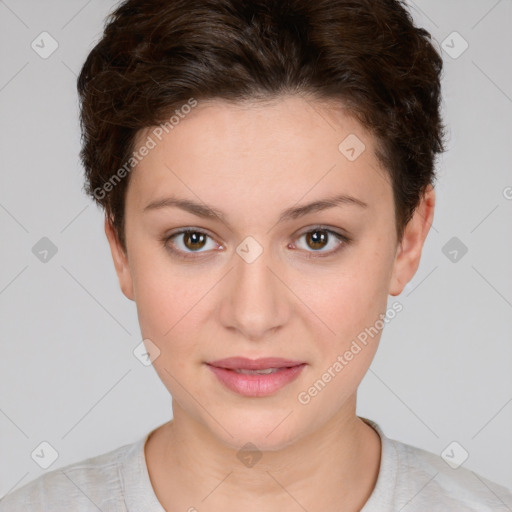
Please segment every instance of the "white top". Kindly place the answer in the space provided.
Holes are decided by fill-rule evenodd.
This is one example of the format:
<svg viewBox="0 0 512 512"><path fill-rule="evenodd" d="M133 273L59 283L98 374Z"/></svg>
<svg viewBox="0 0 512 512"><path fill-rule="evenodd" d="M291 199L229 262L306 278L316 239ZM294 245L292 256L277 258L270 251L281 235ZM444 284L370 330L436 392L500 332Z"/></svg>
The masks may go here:
<svg viewBox="0 0 512 512"><path fill-rule="evenodd" d="M114 450L49 472L5 496L0 502L0 512L46 511L57 512L140 512L166 512L154 493L147 469L144 448L149 433L137 441ZM361 417L380 434L382 445L381 461L377 483L368 501L360 512L448 512L512 512L512 490L494 483L461 466L454 470L439 456L413 446L386 437L376 422Z"/></svg>

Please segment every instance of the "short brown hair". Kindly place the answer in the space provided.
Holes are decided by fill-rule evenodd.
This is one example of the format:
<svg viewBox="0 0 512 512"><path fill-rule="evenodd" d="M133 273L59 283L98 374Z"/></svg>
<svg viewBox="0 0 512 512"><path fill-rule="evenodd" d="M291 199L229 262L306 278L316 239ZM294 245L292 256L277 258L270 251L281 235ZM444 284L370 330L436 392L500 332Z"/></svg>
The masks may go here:
<svg viewBox="0 0 512 512"><path fill-rule="evenodd" d="M221 99L236 101L277 98L281 94L309 94L321 100L337 100L374 135L378 144L378 157L391 178L395 204L396 231L399 241L427 186L435 181L435 155L443 151L444 128L440 114L442 58L432 44L430 34L424 29L416 27L404 3L396 0L124 0L106 19L103 36L87 57L77 81L81 107L82 148L80 154L86 177L85 190L108 214L124 249L124 202L129 176L112 183L112 177L131 157L138 130L164 123L175 110L193 99Z"/></svg>

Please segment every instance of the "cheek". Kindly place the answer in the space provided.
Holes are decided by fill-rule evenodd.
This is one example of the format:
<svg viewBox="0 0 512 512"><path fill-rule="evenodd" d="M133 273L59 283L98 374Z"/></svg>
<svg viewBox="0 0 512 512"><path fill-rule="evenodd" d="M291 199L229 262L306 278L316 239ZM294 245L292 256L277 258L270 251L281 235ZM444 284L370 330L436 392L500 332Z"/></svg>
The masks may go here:
<svg viewBox="0 0 512 512"><path fill-rule="evenodd" d="M389 262L383 256L369 250L365 253L359 251L342 265L328 273L318 273L305 279L301 279L297 294L304 302L312 312L312 317L317 317L323 327L322 332L322 338L336 349L340 349L365 330L375 324L381 314L385 314L388 296L387 292L390 273Z"/></svg>
<svg viewBox="0 0 512 512"><path fill-rule="evenodd" d="M177 266L171 264L164 251L155 250L151 253L140 251L133 254L131 266L138 317L142 335L147 338L154 339L156 344L167 343L172 339L176 339L178 333L186 332L186 327L194 318L194 311L205 291L198 273L194 276L191 270L185 271Z"/></svg>
<svg viewBox="0 0 512 512"><path fill-rule="evenodd" d="M296 399L301 408L320 422L324 421L344 404L349 398L355 394L375 355L384 325L382 319L386 312L387 298L385 285L387 273L385 268L370 267L368 262L361 261L342 272L333 273L322 292L312 293L310 287L308 305L331 330L324 329L315 339L318 357L312 371ZM303 286L304 294L308 288Z"/></svg>

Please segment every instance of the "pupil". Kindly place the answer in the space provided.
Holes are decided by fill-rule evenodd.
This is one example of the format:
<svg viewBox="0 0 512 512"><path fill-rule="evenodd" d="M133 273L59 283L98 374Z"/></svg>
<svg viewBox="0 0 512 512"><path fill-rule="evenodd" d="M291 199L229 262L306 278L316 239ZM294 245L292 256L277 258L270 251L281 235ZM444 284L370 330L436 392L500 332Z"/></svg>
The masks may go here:
<svg viewBox="0 0 512 512"><path fill-rule="evenodd" d="M308 235L308 242L311 241L311 247L315 249L320 249L324 247L327 240L327 235L325 231L318 230L316 231L310 232ZM319 236L317 235L320 234Z"/></svg>

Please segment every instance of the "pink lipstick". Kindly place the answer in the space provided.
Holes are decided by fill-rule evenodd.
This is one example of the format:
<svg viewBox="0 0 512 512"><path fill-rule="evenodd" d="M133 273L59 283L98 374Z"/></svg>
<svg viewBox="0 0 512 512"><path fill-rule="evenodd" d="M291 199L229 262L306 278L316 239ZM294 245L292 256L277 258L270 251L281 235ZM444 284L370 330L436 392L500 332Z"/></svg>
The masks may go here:
<svg viewBox="0 0 512 512"><path fill-rule="evenodd" d="M233 357L207 363L208 367L228 389L244 396L253 397L262 397L272 395L297 378L301 371L306 366L305 362L272 357L262 358L254 360L242 357Z"/></svg>

